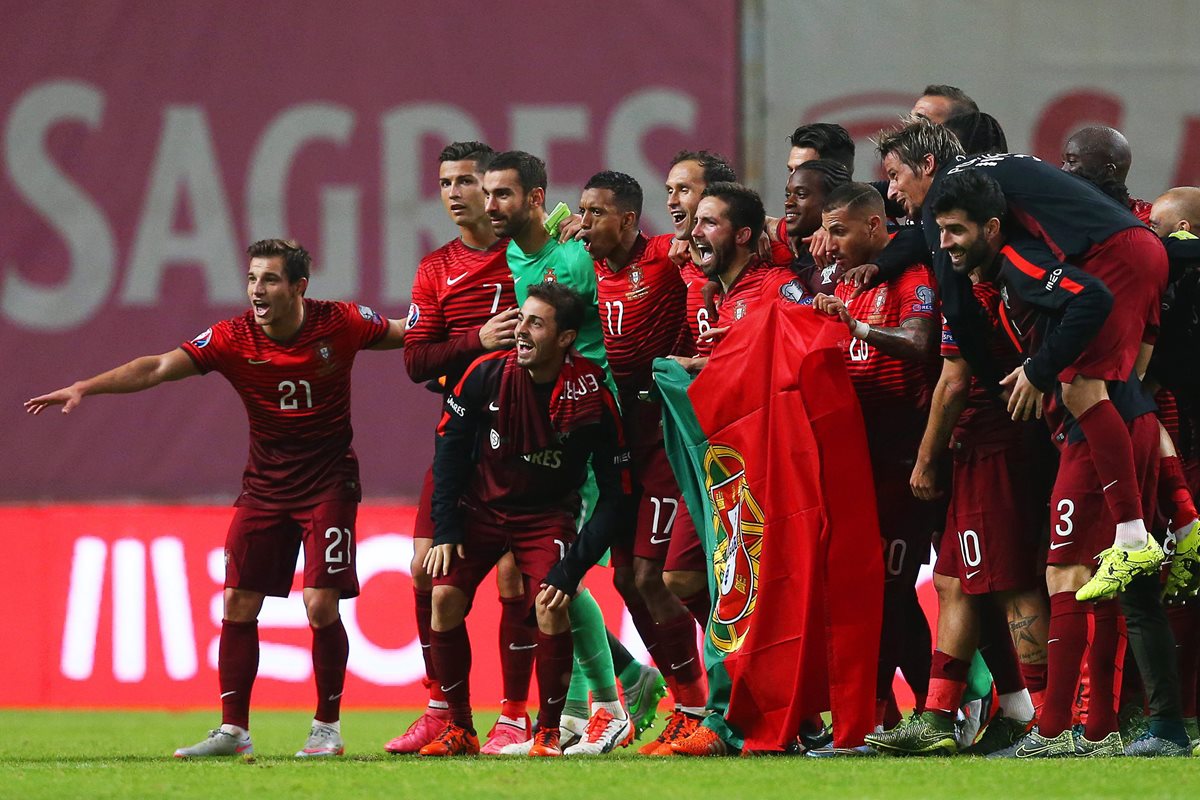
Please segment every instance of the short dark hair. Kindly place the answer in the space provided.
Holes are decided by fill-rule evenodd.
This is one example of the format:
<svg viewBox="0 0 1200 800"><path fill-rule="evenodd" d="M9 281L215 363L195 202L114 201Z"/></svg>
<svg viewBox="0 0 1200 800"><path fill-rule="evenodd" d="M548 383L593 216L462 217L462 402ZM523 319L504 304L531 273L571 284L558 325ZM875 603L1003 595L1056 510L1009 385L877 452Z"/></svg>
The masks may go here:
<svg viewBox="0 0 1200 800"><path fill-rule="evenodd" d="M671 168L684 161L696 161L702 169L706 185L718 182L737 182L736 172L724 156L707 150L692 151L688 150L681 150L675 155L670 163Z"/></svg>
<svg viewBox="0 0 1200 800"><path fill-rule="evenodd" d="M894 153L901 162L915 171L920 169L925 155L933 155L938 169L951 163L956 157L964 154L962 146L955 134L945 127L922 118L916 118L895 128L881 133L877 140L877 151L881 159Z"/></svg>
<svg viewBox="0 0 1200 800"><path fill-rule="evenodd" d="M482 142L476 141L456 141L446 146L441 152L438 158L439 163L458 161L471 160L475 162L475 172L485 172L489 162L495 153L494 149Z"/></svg>
<svg viewBox="0 0 1200 800"><path fill-rule="evenodd" d="M966 155L973 155L989 153L1008 153L1008 146L1005 134L999 123L989 114L982 112L970 112L950 117L943 123L944 127L954 133L959 140Z"/></svg>
<svg viewBox="0 0 1200 800"><path fill-rule="evenodd" d="M822 210L828 212L845 208L856 213L863 212L878 214L882 217L885 213L884 198L877 189L869 184L857 182L848 182L837 187L828 195Z"/></svg>
<svg viewBox="0 0 1200 800"><path fill-rule="evenodd" d="M1003 220L1007 210L1007 201L998 183L983 171L974 169L967 170L946 176L940 183L940 190L932 202L931 208L935 216L957 210L963 211L972 222L982 225L992 218Z"/></svg>
<svg viewBox="0 0 1200 800"><path fill-rule="evenodd" d="M831 159L842 164L850 175L854 173L855 143L843 126L833 123L817 122L796 128L789 140L792 147L803 148L810 148L816 151L821 159Z"/></svg>
<svg viewBox="0 0 1200 800"><path fill-rule="evenodd" d="M612 192L617 207L623 212L632 211L640 218L643 205L643 191L637 180L625 173L607 170L593 175L584 186L584 190L593 189L605 189Z"/></svg>
<svg viewBox="0 0 1200 800"><path fill-rule="evenodd" d="M755 247L765 225L765 210L761 198L755 191L735 182L718 181L707 186L701 197L716 197L725 202L728 207L728 216L735 230L745 227L751 230L751 248Z"/></svg>
<svg viewBox="0 0 1200 800"><path fill-rule="evenodd" d="M837 187L850 182L850 173L840 161L824 158L804 162L796 167L796 171L806 170L818 173L822 181L824 191L827 197Z"/></svg>
<svg viewBox="0 0 1200 800"><path fill-rule="evenodd" d="M246 252L250 258L263 258L282 257L284 264L284 270L289 282L294 283L303 278L308 279L310 275L312 260L311 256L307 250L295 240L275 239L263 239L255 242L248 247Z"/></svg>
<svg viewBox="0 0 1200 800"><path fill-rule="evenodd" d="M576 291L557 281L545 281L528 287L526 296L541 300L554 308L556 324L560 332L564 330L579 330L584 322L586 307L583 297Z"/></svg>
<svg viewBox="0 0 1200 800"><path fill-rule="evenodd" d="M950 115L953 116L966 113L979 111L977 103L961 89L955 86L940 84L932 84L925 87L922 96L932 96L943 97L951 102Z"/></svg>
<svg viewBox="0 0 1200 800"><path fill-rule="evenodd" d="M511 170L516 171L523 190L526 194L537 188L545 189L547 185L547 177L545 163L542 159L524 151L511 150L495 154L491 159L486 168L488 172Z"/></svg>

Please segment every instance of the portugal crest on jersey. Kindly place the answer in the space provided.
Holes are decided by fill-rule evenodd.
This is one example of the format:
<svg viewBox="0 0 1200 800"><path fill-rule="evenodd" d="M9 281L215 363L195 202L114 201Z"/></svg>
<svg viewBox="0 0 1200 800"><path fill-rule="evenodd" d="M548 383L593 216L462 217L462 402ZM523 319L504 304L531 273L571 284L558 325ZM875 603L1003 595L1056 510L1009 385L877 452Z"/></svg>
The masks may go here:
<svg viewBox="0 0 1200 800"><path fill-rule="evenodd" d="M644 274L639 263L635 263L629 269L629 290L626 295L627 300L634 300L640 298L649 292L649 287L643 284Z"/></svg>
<svg viewBox="0 0 1200 800"><path fill-rule="evenodd" d="M762 510L752 495L746 476L744 459L738 451L723 445L711 445L706 453L704 468L706 491L710 500L716 538L712 561L712 568L718 591L708 628L708 636L714 647L721 653L732 653L740 647L748 631L757 600L764 519Z"/></svg>

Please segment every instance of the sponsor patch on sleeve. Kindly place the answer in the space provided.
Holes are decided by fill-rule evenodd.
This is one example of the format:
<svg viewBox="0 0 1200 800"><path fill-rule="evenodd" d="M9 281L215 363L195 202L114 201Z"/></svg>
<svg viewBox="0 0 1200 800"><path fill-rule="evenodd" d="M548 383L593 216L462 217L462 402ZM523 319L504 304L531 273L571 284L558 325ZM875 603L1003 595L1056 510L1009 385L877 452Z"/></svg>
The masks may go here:
<svg viewBox="0 0 1200 800"><path fill-rule="evenodd" d="M206 346L210 343L212 336L212 329L211 326L190 341L192 345L198 348L202 348Z"/></svg>
<svg viewBox="0 0 1200 800"><path fill-rule="evenodd" d="M408 312L406 324L406 330L411 330L416 326L420 318L420 313L419 306L415 303L411 303Z"/></svg>

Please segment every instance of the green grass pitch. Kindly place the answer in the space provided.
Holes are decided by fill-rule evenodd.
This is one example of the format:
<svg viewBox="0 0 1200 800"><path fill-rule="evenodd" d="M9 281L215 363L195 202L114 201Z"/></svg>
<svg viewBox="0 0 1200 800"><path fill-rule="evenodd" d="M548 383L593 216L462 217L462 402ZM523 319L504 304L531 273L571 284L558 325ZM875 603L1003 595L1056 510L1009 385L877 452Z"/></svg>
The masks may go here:
<svg viewBox="0 0 1200 800"><path fill-rule="evenodd" d="M387 756L381 745L402 730L417 712L347 712L342 726L349 750L345 758L321 762L298 762L290 756L302 745L311 717L299 712L257 712L252 720L257 759L251 764L234 759L182 762L169 757L175 747L196 742L215 724L215 713L45 711L0 709L0 797L13 798L251 798L296 797L329 798L561 798L584 797L664 800L779 797L850 798L1038 798L1155 798L1200 796L1200 759L1000 762L971 758L906 759L884 758L817 761L803 758L651 759L636 757L631 749L603 758L547 760L484 758L437 760ZM491 725L492 714L480 714L481 724Z"/></svg>

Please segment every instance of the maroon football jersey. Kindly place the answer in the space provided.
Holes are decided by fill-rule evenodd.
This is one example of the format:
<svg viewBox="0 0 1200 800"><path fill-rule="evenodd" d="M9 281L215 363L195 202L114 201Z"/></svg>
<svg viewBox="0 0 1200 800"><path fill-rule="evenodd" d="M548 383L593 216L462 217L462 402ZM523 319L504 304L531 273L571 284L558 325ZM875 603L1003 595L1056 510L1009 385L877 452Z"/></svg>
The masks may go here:
<svg viewBox="0 0 1200 800"><path fill-rule="evenodd" d="M685 285L686 293L685 327L681 337L684 344L682 355L708 356L711 352L712 342L698 338L716 324L715 316L711 314L704 297L703 290L709 279L690 259L679 267L679 274Z"/></svg>
<svg viewBox="0 0 1200 800"><path fill-rule="evenodd" d="M610 272L606 263L595 263L602 333L610 367L620 392L625 395L648 389L652 381L652 363L655 358L670 356L675 352L686 312L687 290L678 268L668 255L673 236L668 234L649 239L639 235L628 262L619 272Z"/></svg>
<svg viewBox="0 0 1200 800"><path fill-rule="evenodd" d="M357 351L374 345L387 333L388 321L368 307L349 303L305 299L304 320L299 330L287 343L270 339L255 321L252 312L216 324L182 346L203 374L214 370L225 376L242 398L250 423L250 451L237 504L263 508L298 508L336 499L361 499L357 459L351 446L351 371Z"/></svg>
<svg viewBox="0 0 1200 800"><path fill-rule="evenodd" d="M477 334L484 323L499 312L516 306L512 277L506 258L507 239L501 239L485 250L471 248L456 238L424 257L419 264L413 285L405 336L404 359L407 371L414 381L423 382L444 377L447 389L454 386L467 366L484 351Z"/></svg>
<svg viewBox="0 0 1200 800"><path fill-rule="evenodd" d="M766 263L754 255L726 293L719 292L716 299L716 304L719 326L726 327L734 324L743 318L762 302L780 299L785 296L781 293L784 287L796 280L795 274L789 269Z"/></svg>
<svg viewBox="0 0 1200 800"><path fill-rule="evenodd" d="M937 362L933 359L918 361L898 358L885 354L866 342L852 337L848 330L844 340L845 356L849 374L858 395L868 429L875 422L887 421L896 428L908 426L909 421L919 418L920 424L915 427L917 437L923 429L924 412L928 410ZM848 299L855 288L839 281L835 288L835 295L845 303L851 316L870 325L894 328L911 318L934 318L938 312L932 272L925 265L913 265L895 279L865 291L853 300Z"/></svg>

